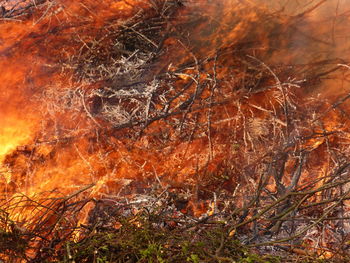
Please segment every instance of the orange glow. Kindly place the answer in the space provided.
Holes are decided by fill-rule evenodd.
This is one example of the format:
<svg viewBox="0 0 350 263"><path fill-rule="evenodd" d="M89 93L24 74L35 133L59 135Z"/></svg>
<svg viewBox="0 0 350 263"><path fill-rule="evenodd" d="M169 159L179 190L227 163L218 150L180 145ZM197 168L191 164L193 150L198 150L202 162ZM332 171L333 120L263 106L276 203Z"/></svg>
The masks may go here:
<svg viewBox="0 0 350 263"><path fill-rule="evenodd" d="M61 76L57 63L62 57L61 53L70 56L77 46L70 36L76 34L87 39L82 39L80 44L93 38L96 31L112 19L128 19L140 8L150 8L144 1L106 1L99 3L92 1L62 1L45 5L39 9L38 13L20 23L16 21L3 22L0 26L0 31L5 33L1 45L1 53L6 59L0 66L1 74L1 90L4 94L1 98L0 155L2 160L8 155L7 159L11 159L11 153L21 146L27 145L46 160L44 164L36 164L35 170L26 168L29 159L25 157L17 157L16 169L27 170L29 180L24 184L21 179L13 179L16 190L34 193L50 189L60 189L64 193L88 183L95 183L96 185L92 192L93 196L118 190L123 186L109 182L118 179L133 180L155 172L160 175L172 170L170 179L164 178L164 183L182 184L184 180L191 180L199 167L206 167L209 150L206 136L194 138L193 143L178 142L176 148L168 150L164 155L154 152L144 153L152 142L145 140L136 143L135 148L131 151L124 146L122 141L113 141L111 147L96 149L91 154L89 142L81 138L94 131L94 124L88 117L81 115L76 117L74 112L69 109L65 112L55 112L54 105L43 107L40 96L48 92L50 87L56 88L59 97L60 85L69 82L73 89L76 84L70 80L71 76ZM214 27L217 19L223 20L204 37L212 36L211 42L203 41L202 33L207 24L203 23L192 32L190 41L197 45L196 52L209 55L219 48L230 46L245 38L249 39L250 29L259 19L259 13L250 7L251 3L238 5L229 2L217 3L220 8L215 9L205 8L209 4L202 0L194 7L209 17ZM230 129L236 121L232 120L237 109L236 104L225 105L226 113L221 113L221 107L213 115L213 128L219 130L223 128ZM266 131L261 130L264 125L264 113L254 109L254 114L261 115L261 125L254 116L247 120L250 124L245 133L245 150L247 150L248 141L251 136L265 137ZM212 143L219 146L212 148L214 157L209 167L214 172L217 166L216 161L222 158L230 147L223 140L224 134L217 134ZM79 138L68 145L61 145L57 149L51 143L37 146L35 140L52 141L66 135ZM268 46L269 39L263 28L253 33L263 41L262 47ZM227 61L227 67L218 72L218 77L223 78L229 73L229 65L234 66L234 62ZM177 75L181 80L188 81L193 69ZM260 104L261 94L255 94L248 100L254 104ZM269 111L277 103L272 101L270 105L259 106ZM316 148L323 142L319 140L306 147ZM106 154L107 149L118 146L118 151ZM251 111L250 107L242 105L242 111L247 112ZM231 21L237 12L241 21ZM221 124L220 120L232 118L228 122ZM50 30L59 30L60 33L50 34ZM53 151L60 151L53 157L49 157ZM65 27L76 22L77 27ZM215 13L219 10L225 10L223 14ZM158 168L157 162L162 162L163 166ZM70 130L65 135L62 130ZM88 26L79 26L80 22ZM284 120L275 120L282 124ZM61 51L55 50L59 45ZM189 57L182 55L184 60ZM204 97L210 95L203 93ZM53 119L48 122L48 117Z"/></svg>

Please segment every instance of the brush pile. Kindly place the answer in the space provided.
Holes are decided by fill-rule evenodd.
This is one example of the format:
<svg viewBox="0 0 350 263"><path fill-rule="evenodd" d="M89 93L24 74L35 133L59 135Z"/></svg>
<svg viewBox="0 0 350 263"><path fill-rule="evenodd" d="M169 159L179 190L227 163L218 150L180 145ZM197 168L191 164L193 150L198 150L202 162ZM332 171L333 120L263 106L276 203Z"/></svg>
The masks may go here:
<svg viewBox="0 0 350 263"><path fill-rule="evenodd" d="M286 55L298 32L298 26L307 22L307 16L316 6L294 16L272 13L265 9L241 3L226 12L217 7L217 13L206 15L195 5L210 5L210 1L201 3L172 0L154 0L124 21L112 16L101 24L78 23L75 30L84 33L71 36L60 57L49 58L64 81L48 85L34 96L46 118L33 144L23 146L5 157L4 167L20 176L10 182L0 206L0 257L9 262L307 262L326 259L330 262L347 262L350 230L349 217L350 182L349 117L345 109L350 96L346 95L329 102L310 92L321 87L326 79L336 80L349 75L347 61L322 54L307 63L290 64L298 55ZM73 150L89 169L92 184L66 194L55 190L29 196L16 193L24 184L24 179L46 169L49 163L57 164L61 152ZM310 37L313 48L317 49L321 42ZM66 33L68 26L64 24L55 31ZM49 35L48 44L54 48L55 37ZM128 165L121 168L116 156ZM125 178L111 176L124 171ZM50 15L56 14L50 1ZM37 22L46 21L44 13ZM97 151L93 157L84 157ZM88 146L82 150L86 139Z"/></svg>

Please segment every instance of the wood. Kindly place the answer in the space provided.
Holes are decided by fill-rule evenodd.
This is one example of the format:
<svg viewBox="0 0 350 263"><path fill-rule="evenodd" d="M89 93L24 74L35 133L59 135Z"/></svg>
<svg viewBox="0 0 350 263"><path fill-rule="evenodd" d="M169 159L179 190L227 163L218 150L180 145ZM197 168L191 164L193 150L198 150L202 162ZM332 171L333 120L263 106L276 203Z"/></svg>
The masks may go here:
<svg viewBox="0 0 350 263"><path fill-rule="evenodd" d="M47 0L0 0L0 18L12 18L27 13L28 10L38 5L43 3Z"/></svg>

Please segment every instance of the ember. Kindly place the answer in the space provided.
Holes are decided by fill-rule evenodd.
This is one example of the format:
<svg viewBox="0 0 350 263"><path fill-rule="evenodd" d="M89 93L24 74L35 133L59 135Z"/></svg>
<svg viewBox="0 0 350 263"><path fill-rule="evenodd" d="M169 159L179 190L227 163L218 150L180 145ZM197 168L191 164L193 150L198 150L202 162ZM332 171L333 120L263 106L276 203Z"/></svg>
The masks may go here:
<svg viewBox="0 0 350 263"><path fill-rule="evenodd" d="M0 1L0 175L0 257L7 262L219 262L245 259L249 262L265 262L242 253L247 247L260 254L272 254L285 262L284 253L314 258L346 261L350 230L348 222L350 192L349 188L350 142L348 79L350 70L347 33L350 22L348 0L323 0L300 3L280 0L270 4L264 1L156 0L101 1L79 0L13 1ZM185 230L191 230L186 241L179 239ZM199 244L202 240L209 247L201 248Z"/></svg>

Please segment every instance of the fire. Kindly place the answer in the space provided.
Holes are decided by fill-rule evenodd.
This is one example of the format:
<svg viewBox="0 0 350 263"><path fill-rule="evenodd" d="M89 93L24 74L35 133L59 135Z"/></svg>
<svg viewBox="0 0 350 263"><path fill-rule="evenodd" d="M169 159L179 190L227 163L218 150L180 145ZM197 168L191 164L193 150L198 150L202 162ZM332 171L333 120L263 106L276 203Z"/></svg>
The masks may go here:
<svg viewBox="0 0 350 263"><path fill-rule="evenodd" d="M291 7L290 1L278 1L262 5L260 1L151 1L133 0L123 1L57 0L39 2L37 6L26 0L31 14L9 16L20 12L20 6L3 5L6 11L0 26L0 73L0 156L2 181L0 189L8 201L22 193L34 198L39 193L53 191L52 195L65 196L85 188L82 199L127 197L143 191L156 182L159 188L179 189L184 188L192 193L187 208L198 218L207 212L212 217L216 212L216 201L207 201L208 197L218 186L239 196L237 206L245 206L245 193L259 186L259 177L271 195L291 192L312 181L323 177L328 167L335 167L335 158L330 152L331 145L344 145L349 142L347 104L337 105L333 102L349 91L346 82L349 74L344 66L349 58L346 40L342 39L350 18L340 11L348 1L311 1ZM322 20L326 11L336 6L336 16L329 25ZM30 213L14 210L15 217L24 219ZM77 221L84 222L88 216L88 208ZM284 16L273 13L285 8ZM342 139L336 136L339 132L344 135ZM229 233L236 235L236 228ZM326 181L320 179L320 186Z"/></svg>
<svg viewBox="0 0 350 263"><path fill-rule="evenodd" d="M2 117L5 121L1 123L2 128L0 132L0 143L2 147L0 152L1 160L3 160L4 156L14 150L19 146L30 140L31 138L30 124L23 121L17 119L13 120L6 120L6 117Z"/></svg>

